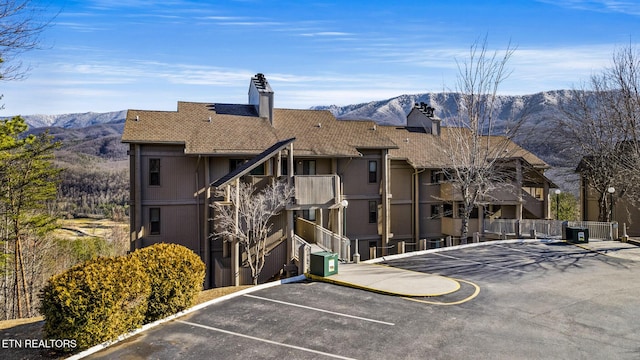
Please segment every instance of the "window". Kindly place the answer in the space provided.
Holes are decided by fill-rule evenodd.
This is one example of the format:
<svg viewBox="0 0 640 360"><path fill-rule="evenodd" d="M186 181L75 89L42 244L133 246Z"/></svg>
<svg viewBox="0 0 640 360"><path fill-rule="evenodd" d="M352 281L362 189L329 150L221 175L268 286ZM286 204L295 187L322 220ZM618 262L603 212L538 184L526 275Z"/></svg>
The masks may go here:
<svg viewBox="0 0 640 360"><path fill-rule="evenodd" d="M377 223L377 201L369 201L369 223Z"/></svg>
<svg viewBox="0 0 640 360"><path fill-rule="evenodd" d="M231 172L233 171L238 167L243 164L246 160L242 159L230 159L229 162L229 172Z"/></svg>
<svg viewBox="0 0 640 360"><path fill-rule="evenodd" d="M303 210L303 218L310 221L316 221L316 210L314 209L310 209L312 210Z"/></svg>
<svg viewBox="0 0 640 360"><path fill-rule="evenodd" d="M443 217L442 216L442 205L440 204L436 204L438 205L431 205L431 219L435 219Z"/></svg>
<svg viewBox="0 0 640 360"><path fill-rule="evenodd" d="M303 163L303 175L316 175L316 161L314 160L304 160Z"/></svg>
<svg viewBox="0 0 640 360"><path fill-rule="evenodd" d="M266 174L265 169L265 163L262 163L252 170L251 169L250 175L259 176L261 176Z"/></svg>
<svg viewBox="0 0 640 360"><path fill-rule="evenodd" d="M249 160L243 159L230 159L229 162L229 172L231 172L248 161ZM265 175L265 165L266 164L262 163L252 170L251 169L250 175Z"/></svg>
<svg viewBox="0 0 640 360"><path fill-rule="evenodd" d="M472 219L477 219L478 217L478 208L476 207L474 207L471 212L469 218ZM458 218L463 218L464 216L464 208L462 203L460 203L458 207Z"/></svg>
<svg viewBox="0 0 640 360"><path fill-rule="evenodd" d="M368 175L368 179L369 183L375 183L378 181L377 166L377 161L369 161Z"/></svg>
<svg viewBox="0 0 640 360"><path fill-rule="evenodd" d="M153 159L149 159L149 185L154 186L159 186L160 184L160 159L154 158Z"/></svg>
<svg viewBox="0 0 640 360"><path fill-rule="evenodd" d="M150 208L149 214L150 220L150 234L153 235L159 235L161 227L160 226L160 208Z"/></svg>
<svg viewBox="0 0 640 360"><path fill-rule="evenodd" d="M432 170L431 173L431 183L433 184L437 184L441 182L441 172L434 170Z"/></svg>
<svg viewBox="0 0 640 360"><path fill-rule="evenodd" d="M446 203L442 205L443 207L442 215L440 216L452 218L453 216L453 205L451 204Z"/></svg>

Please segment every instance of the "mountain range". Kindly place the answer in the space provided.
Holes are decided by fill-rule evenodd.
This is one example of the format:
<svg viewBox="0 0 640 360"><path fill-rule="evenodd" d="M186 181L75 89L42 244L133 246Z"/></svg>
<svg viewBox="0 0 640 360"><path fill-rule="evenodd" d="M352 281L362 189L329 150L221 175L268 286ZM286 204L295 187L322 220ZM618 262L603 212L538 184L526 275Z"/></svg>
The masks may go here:
<svg viewBox="0 0 640 360"><path fill-rule="evenodd" d="M557 120L560 116L559 103L570 100L570 90L558 90L537 93L530 95L503 95L497 97L497 117L494 128L496 132L512 123L513 119L526 118L515 141L528 150L533 152L552 166L570 167L575 165L562 152L558 145L548 141L548 134L553 132L557 125ZM118 141L124 125L126 110L104 113L96 113L92 112L75 114L51 115L28 115L24 117L33 132L41 132L45 129L57 139L63 142L63 149L109 159L124 159L126 155L126 147ZM435 108L435 112L447 125L447 118L456 115L455 93L423 93L425 94L402 95L389 99L342 106L333 105L327 106L315 106L310 109L331 111L339 120L358 120L369 119L385 125L403 125L406 121L406 117L415 103L424 102Z"/></svg>
<svg viewBox="0 0 640 360"><path fill-rule="evenodd" d="M119 181L126 183L126 170L128 166L127 146L120 141L126 117L126 110L103 113L94 112L56 115L31 115L23 116L30 127L30 133L40 133L46 131L62 144L62 148L57 151L56 160L62 167L79 171L92 171L103 174L118 174ZM559 103L570 100L571 91L560 90L536 93L531 95L499 96L497 100L497 117L494 129L498 131L511 123L513 119L525 119L518 136L513 141L537 155L553 167L545 174L563 190L578 194L577 177L574 171L575 161L562 154L562 144L550 140L555 137L549 135L558 133L557 120L560 116ZM435 108L436 115L443 119L443 124L447 125L447 118L456 115L455 93L424 93L426 94L403 95L388 99L344 106L315 106L310 109L331 111L341 121L370 119L385 125L404 125L408 114L415 103L424 102Z"/></svg>
<svg viewBox="0 0 640 360"><path fill-rule="evenodd" d="M558 126L556 121L560 115L558 104L570 99L570 90L560 90L536 93L531 95L505 95L497 97L497 116L495 128L496 132L510 124L513 119L526 118L515 141L528 150L534 153L550 164L556 166L573 166L553 143L550 143L545 135L553 131ZM75 114L51 115L29 115L23 116L34 133L46 129L58 140L63 141L64 148L105 158L120 158L126 155L125 146L119 143L119 137L125 122L126 110L104 113L96 113L92 112ZM341 120L358 120L369 119L385 125L403 125L406 121L406 117L415 103L424 102L435 108L435 114L442 118L445 126L449 117L456 116L455 93L423 93L425 94L402 95L389 99L342 106L316 106L311 109L328 110Z"/></svg>
<svg viewBox="0 0 640 360"><path fill-rule="evenodd" d="M86 128L93 125L104 124L124 123L126 115L126 110L112 112L102 113L91 112L55 115L30 115L22 116L25 120L31 129L47 127L54 127L68 129Z"/></svg>

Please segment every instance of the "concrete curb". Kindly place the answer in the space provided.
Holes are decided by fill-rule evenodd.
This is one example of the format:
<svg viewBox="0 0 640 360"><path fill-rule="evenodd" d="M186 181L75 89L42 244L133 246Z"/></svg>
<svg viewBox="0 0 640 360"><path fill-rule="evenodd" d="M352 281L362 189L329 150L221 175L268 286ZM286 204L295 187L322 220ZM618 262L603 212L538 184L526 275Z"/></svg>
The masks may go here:
<svg viewBox="0 0 640 360"><path fill-rule="evenodd" d="M399 294L394 293L376 289L365 286L355 284L343 281L339 281L324 277L307 273L306 276L309 280L313 281L329 283L331 284L348 287L384 295L399 296Z"/></svg>
<svg viewBox="0 0 640 360"><path fill-rule="evenodd" d="M98 352L124 340L169 321L176 319L211 305L253 292L265 289L284 284L298 282L306 280L305 275L300 275L298 276L255 286L199 304L170 316L145 325L131 332L124 334L113 340L101 343L68 358L68 360L75 360L80 359Z"/></svg>

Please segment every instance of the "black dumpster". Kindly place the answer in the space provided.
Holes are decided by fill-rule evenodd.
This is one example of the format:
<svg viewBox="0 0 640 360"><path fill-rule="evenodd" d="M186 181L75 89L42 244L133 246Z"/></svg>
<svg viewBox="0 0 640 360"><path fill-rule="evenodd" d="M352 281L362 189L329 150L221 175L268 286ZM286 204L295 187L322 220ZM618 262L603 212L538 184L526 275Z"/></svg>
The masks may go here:
<svg viewBox="0 0 640 360"><path fill-rule="evenodd" d="M589 243L589 228L571 227L567 227L565 237L568 243Z"/></svg>

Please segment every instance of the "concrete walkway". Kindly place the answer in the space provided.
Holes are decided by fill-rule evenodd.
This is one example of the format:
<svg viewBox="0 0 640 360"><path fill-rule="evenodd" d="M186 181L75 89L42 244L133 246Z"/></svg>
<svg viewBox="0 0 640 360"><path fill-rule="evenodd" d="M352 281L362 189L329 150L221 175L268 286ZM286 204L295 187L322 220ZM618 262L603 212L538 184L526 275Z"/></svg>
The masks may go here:
<svg viewBox="0 0 640 360"><path fill-rule="evenodd" d="M585 249L593 251L607 256L636 261L640 261L640 247L630 243L626 243L618 241L608 241L590 240L589 243L573 244Z"/></svg>
<svg viewBox="0 0 640 360"><path fill-rule="evenodd" d="M338 273L327 277L316 276L311 274L307 275L312 280L332 283L384 294L411 297L425 297L445 295L459 290L460 285L456 280L438 275L417 272L375 264L359 263L357 264L349 263L347 264L339 264Z"/></svg>
<svg viewBox="0 0 640 360"><path fill-rule="evenodd" d="M325 277L307 274L310 280L332 283L384 294L409 297L433 297L452 293L460 289L460 283L453 279L438 275L411 271L372 263L340 263L337 274ZM588 243L574 244L576 246L608 256L636 261L640 261L640 247L630 243L625 243L618 241L608 241L592 240ZM487 245L506 242L514 242L519 240L490 242L458 246L457 248ZM416 253L403 254L403 256L420 255ZM447 247L436 251L447 251ZM538 240L528 240L533 242Z"/></svg>

